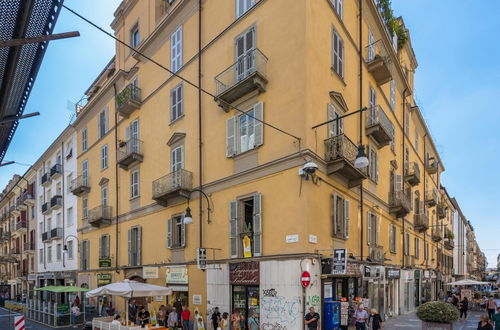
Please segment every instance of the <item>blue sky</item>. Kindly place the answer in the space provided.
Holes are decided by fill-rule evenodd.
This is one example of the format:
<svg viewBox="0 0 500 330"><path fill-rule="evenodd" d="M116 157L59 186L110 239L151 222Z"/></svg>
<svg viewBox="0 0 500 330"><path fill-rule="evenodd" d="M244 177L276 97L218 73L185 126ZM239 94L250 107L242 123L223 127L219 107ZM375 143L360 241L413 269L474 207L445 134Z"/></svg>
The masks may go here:
<svg viewBox="0 0 500 330"><path fill-rule="evenodd" d="M491 267L496 261L496 256L500 251L498 240L500 232L496 224L500 201L498 165L494 162L500 160L497 150L499 138L495 133L500 130L500 114L495 96L500 95L500 44L495 36L500 29L500 1L484 0L479 7L466 0L418 0L393 0L393 7L396 15L402 15L411 33L412 44L419 64L416 75L416 95L446 167L442 180L451 195L456 197L464 213L473 224L481 248L487 253ZM113 55L114 43L111 39L63 9L56 27L57 32L79 30L82 37L51 42L25 112L41 111L41 117L23 120L4 160L33 163L68 123L71 113L68 109L68 103L77 101ZM108 29L119 0L66 0L65 4ZM23 173L27 167L12 165L0 168L0 187L4 187L13 173Z"/></svg>

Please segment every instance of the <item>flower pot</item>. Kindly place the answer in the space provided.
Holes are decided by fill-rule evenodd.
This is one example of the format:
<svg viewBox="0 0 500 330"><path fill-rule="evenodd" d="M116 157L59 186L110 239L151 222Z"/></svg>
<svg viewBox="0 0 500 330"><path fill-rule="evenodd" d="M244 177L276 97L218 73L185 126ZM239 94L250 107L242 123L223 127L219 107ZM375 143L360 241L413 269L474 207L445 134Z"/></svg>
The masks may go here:
<svg viewBox="0 0 500 330"><path fill-rule="evenodd" d="M453 324L449 323L444 323L426 322L422 322L422 330L453 330Z"/></svg>

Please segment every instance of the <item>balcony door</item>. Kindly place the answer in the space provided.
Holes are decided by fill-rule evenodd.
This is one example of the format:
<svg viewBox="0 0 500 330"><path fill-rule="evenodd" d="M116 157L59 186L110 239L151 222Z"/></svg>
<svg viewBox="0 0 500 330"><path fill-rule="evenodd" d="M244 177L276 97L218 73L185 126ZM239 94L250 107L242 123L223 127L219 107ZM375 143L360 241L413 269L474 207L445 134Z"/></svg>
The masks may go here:
<svg viewBox="0 0 500 330"><path fill-rule="evenodd" d="M177 147L172 149L171 152L171 161L172 181L173 187L177 187L181 186L182 180L182 173L180 170L184 168L184 161L183 146L179 146Z"/></svg>
<svg viewBox="0 0 500 330"><path fill-rule="evenodd" d="M128 152L138 152L139 144L139 120L137 119L133 121L132 121L130 125L126 127L126 136L127 146Z"/></svg>
<svg viewBox="0 0 500 330"><path fill-rule="evenodd" d="M236 81L239 81L247 77L251 73L255 70L255 56L254 52L255 46L255 29L256 28L252 27L237 38L235 43L236 49Z"/></svg>
<svg viewBox="0 0 500 330"><path fill-rule="evenodd" d="M369 89L369 116L368 125L372 125L376 123L376 105L377 103L376 98L376 94L375 90L371 87Z"/></svg>

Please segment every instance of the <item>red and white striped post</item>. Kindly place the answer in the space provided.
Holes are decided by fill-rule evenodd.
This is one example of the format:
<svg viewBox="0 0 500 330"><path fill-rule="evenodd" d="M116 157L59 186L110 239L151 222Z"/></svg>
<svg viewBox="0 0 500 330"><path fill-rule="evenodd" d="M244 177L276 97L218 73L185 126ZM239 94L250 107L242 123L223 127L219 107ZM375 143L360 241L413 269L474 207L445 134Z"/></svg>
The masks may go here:
<svg viewBox="0 0 500 330"><path fill-rule="evenodd" d="M14 326L15 330L25 330L25 320L24 316L20 315L22 316L18 316L14 317Z"/></svg>

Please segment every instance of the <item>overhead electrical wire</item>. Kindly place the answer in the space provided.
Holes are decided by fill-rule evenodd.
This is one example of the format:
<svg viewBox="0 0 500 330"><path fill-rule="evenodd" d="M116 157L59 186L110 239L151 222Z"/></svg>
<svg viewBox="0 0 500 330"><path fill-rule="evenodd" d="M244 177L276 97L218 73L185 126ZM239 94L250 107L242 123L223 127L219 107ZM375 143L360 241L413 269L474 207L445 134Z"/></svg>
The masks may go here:
<svg viewBox="0 0 500 330"><path fill-rule="evenodd" d="M197 85L189 80L172 71L160 63L150 57L130 46L130 45L116 37L89 19L63 4L62 7L66 9L73 14L121 44L133 51L172 75L177 77L186 83L197 89L201 90L205 94L212 97L229 108L235 109L237 111L275 130L291 137L297 140L300 147L301 138L286 131L272 124L266 122L261 119L257 118L250 114L250 110L246 111L242 110L235 106L229 103L212 93L203 88L201 88Z"/></svg>

